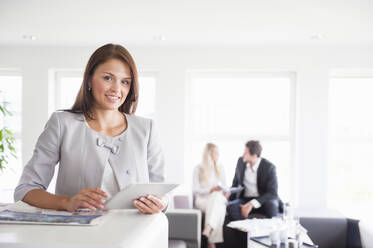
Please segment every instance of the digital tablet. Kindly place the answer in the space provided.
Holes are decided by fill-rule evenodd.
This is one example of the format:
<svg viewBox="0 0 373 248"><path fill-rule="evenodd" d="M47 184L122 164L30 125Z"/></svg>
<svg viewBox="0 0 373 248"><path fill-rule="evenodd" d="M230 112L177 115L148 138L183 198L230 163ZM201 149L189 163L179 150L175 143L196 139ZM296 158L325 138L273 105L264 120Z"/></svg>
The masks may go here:
<svg viewBox="0 0 373 248"><path fill-rule="evenodd" d="M179 185L179 184L155 183L148 183L146 184L132 184L128 186L106 201L104 208L105 210L118 209L134 209L135 207L132 201L139 198L142 196L150 195L161 196L168 193Z"/></svg>

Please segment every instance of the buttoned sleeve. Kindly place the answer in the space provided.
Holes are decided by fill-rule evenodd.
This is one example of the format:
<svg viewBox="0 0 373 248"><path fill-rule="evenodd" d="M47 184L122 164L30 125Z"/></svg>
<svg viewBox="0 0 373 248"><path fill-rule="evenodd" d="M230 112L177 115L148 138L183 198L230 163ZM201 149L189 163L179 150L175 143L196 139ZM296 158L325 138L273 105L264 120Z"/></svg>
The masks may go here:
<svg viewBox="0 0 373 248"><path fill-rule="evenodd" d="M34 150L33 155L29 162L25 165L22 175L14 193L14 200L17 201L22 200L29 191L33 189L40 189L45 190L47 189L54 174L56 164L59 162L60 156L60 138L61 136L60 125L57 112L54 112L48 121L43 131L39 137Z"/></svg>
<svg viewBox="0 0 373 248"><path fill-rule="evenodd" d="M147 148L147 161L148 165L149 177L150 182L163 182L165 179L165 171L164 173L165 161L164 156L162 151L159 139L159 135L153 120L151 120L150 123L150 130L148 143Z"/></svg>

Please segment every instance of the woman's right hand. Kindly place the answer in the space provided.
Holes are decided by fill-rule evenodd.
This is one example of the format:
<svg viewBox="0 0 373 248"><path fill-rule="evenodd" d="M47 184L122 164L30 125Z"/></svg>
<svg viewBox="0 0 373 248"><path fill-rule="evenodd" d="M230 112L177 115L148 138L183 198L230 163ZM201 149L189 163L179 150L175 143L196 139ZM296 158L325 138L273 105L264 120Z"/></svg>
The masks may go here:
<svg viewBox="0 0 373 248"><path fill-rule="evenodd" d="M65 209L70 212L74 212L75 211L79 208L88 208L92 210L95 210L99 208L103 208L104 206L105 199L103 199L108 197L106 193L102 190L98 188L88 188L86 189L82 189L79 193L74 196L67 199L65 203Z"/></svg>
<svg viewBox="0 0 373 248"><path fill-rule="evenodd" d="M210 189L210 193L211 193L215 191L221 191L222 190L221 187L217 186L215 186Z"/></svg>

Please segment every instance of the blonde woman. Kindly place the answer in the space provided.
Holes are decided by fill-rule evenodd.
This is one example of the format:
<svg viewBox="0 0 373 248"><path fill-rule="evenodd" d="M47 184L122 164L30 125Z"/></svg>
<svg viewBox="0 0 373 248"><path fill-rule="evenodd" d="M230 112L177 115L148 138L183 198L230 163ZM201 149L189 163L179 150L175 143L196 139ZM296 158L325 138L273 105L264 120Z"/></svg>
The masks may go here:
<svg viewBox="0 0 373 248"><path fill-rule="evenodd" d="M218 164L219 153L218 148L215 144L207 143L205 147L201 164L200 164L194 169L193 178L193 193L195 197L195 206L200 209L205 213L205 223L202 235L202 246L207 247L207 242L209 247L210 248L214 248L216 243L223 242L223 224L226 212L226 206L228 194L223 193L222 189L225 185L225 174L222 166Z"/></svg>

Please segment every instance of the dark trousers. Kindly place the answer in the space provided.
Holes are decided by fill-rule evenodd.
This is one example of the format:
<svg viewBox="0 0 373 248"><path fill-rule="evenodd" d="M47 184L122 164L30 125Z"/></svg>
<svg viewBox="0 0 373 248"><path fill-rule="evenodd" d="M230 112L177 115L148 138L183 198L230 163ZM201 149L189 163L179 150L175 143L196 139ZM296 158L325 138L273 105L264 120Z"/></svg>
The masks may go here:
<svg viewBox="0 0 373 248"><path fill-rule="evenodd" d="M230 247L239 248L243 248L247 247L247 233L225 226L231 221L241 220L244 219L241 214L241 210L240 206L255 198L240 198L242 199L237 199L228 203L227 210L227 215L225 220L223 232L224 238L224 246L217 246L217 248L232 248ZM250 213L248 218L254 217L257 218L270 218L278 215L279 211L279 199L273 199L273 200L263 203L259 209L253 209Z"/></svg>
<svg viewBox="0 0 373 248"><path fill-rule="evenodd" d="M259 214L263 215L268 218L271 218L278 215L279 211L279 202L277 198L276 199L270 200L262 204L261 207L256 209L254 207L252 210L249 214ZM227 212L231 220L235 221L236 220L241 220L245 218L241 215L241 209L240 205L246 204L246 203L255 198L240 198L233 201L229 202L227 208Z"/></svg>

